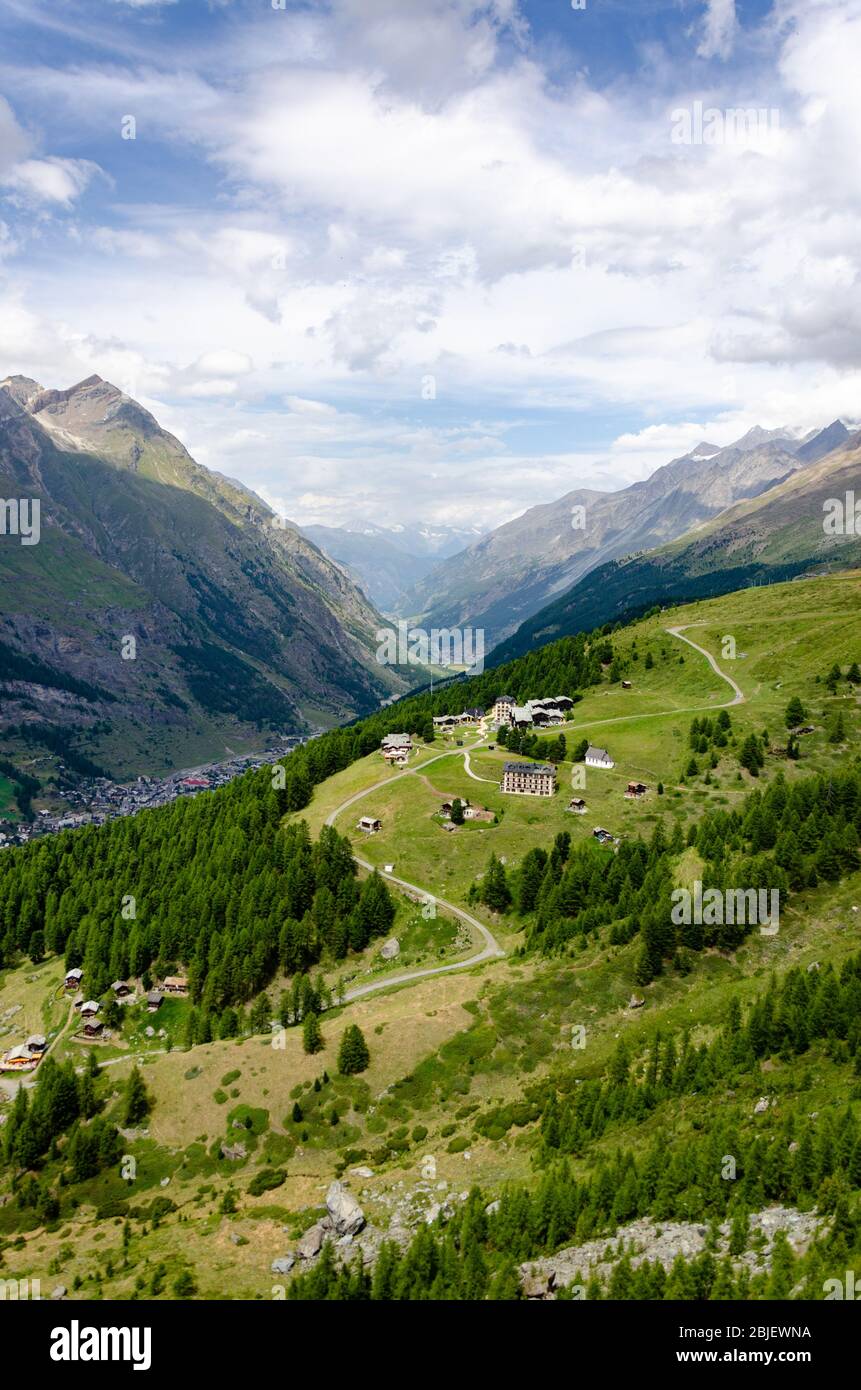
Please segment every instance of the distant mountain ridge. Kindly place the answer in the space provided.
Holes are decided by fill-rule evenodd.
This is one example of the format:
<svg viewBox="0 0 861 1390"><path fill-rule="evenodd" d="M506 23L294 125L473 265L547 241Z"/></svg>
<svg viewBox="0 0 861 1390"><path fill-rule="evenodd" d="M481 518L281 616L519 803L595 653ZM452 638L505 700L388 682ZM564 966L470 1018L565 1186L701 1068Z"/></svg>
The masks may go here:
<svg viewBox="0 0 861 1390"><path fill-rule="evenodd" d="M255 493L201 467L144 407L95 375L62 392L17 375L0 383L0 496L39 498L42 536L38 545L23 547L15 536L0 535L0 677L24 657L70 680L114 692L110 723L126 722L122 754L112 763L137 762L152 732L193 749L197 737L252 736L256 726L294 731L368 712L405 686L398 674L374 661L379 616L351 580L291 523L281 521ZM55 721L88 729L106 718L98 704L34 681L2 690L4 722ZM122 660L121 641L134 637L137 656Z"/></svg>
<svg viewBox="0 0 861 1390"><path fill-rule="evenodd" d="M861 430L849 435L841 445L753 500L743 501L674 542L646 553L614 559L590 571L568 591L534 615L493 651L493 665L508 661L550 641L643 611L653 605L711 597L757 584L788 580L811 572L861 568L861 530L850 517L843 533L833 534L826 528L832 501L840 504L845 515L847 494L861 499Z"/></svg>
<svg viewBox="0 0 861 1390"><path fill-rule="evenodd" d="M431 524L411 526L382 526L372 522L356 520L339 527L306 524L302 529L329 557L343 565L375 605L385 612L400 615L407 592L427 574L440 559L456 554L474 542L481 534L480 528L456 528Z"/></svg>
<svg viewBox="0 0 861 1390"><path fill-rule="evenodd" d="M757 426L724 449L704 442L655 471L648 479L611 493L578 488L552 503L538 505L490 533L458 555L437 565L406 597L407 611L428 627L472 626L485 629L485 647L491 649L591 570L610 559L664 545L714 517L743 498L754 498L806 466L849 436L845 426L839 421L800 440L789 429L764 430Z"/></svg>

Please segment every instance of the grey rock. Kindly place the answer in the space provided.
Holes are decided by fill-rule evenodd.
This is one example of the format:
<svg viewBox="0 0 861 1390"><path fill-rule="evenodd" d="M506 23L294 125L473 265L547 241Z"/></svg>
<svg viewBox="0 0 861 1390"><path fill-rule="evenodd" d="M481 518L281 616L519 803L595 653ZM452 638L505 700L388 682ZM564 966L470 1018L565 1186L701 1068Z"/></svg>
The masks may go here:
<svg viewBox="0 0 861 1390"><path fill-rule="evenodd" d="M303 1260L313 1259L320 1251L324 1241L325 1233L318 1222L307 1231L297 1245L296 1250L296 1255Z"/></svg>
<svg viewBox="0 0 861 1390"><path fill-rule="evenodd" d="M399 942L395 939L390 939L385 943L381 949L380 954L382 958L388 960L396 958L400 953L400 949Z"/></svg>
<svg viewBox="0 0 861 1390"><path fill-rule="evenodd" d="M767 1111L769 1107L769 1100L765 1097L761 1097L756 1104L753 1111L753 1115L761 1114Z"/></svg>
<svg viewBox="0 0 861 1390"><path fill-rule="evenodd" d="M351 1174L356 1177L366 1179L374 1176L373 1170L365 1166L362 1166L351 1169Z"/></svg>
<svg viewBox="0 0 861 1390"><path fill-rule="evenodd" d="M551 1272L542 1274L523 1273L521 1280L521 1286L526 1298L530 1300L547 1300L551 1297L555 1282L555 1275Z"/></svg>
<svg viewBox="0 0 861 1390"><path fill-rule="evenodd" d="M338 1181L333 1181L329 1188L326 1197L327 1210L333 1226L339 1235L358 1234L366 1224L364 1213L356 1197Z"/></svg>
<svg viewBox="0 0 861 1390"><path fill-rule="evenodd" d="M58 1301L66 1298L67 1292L66 1286L62 1285L58 1285L51 1291L51 1300Z"/></svg>
<svg viewBox="0 0 861 1390"><path fill-rule="evenodd" d="M278 1258L272 1262L271 1269L271 1273L282 1274L287 1274L292 1270L295 1264L295 1258L291 1253L286 1256Z"/></svg>

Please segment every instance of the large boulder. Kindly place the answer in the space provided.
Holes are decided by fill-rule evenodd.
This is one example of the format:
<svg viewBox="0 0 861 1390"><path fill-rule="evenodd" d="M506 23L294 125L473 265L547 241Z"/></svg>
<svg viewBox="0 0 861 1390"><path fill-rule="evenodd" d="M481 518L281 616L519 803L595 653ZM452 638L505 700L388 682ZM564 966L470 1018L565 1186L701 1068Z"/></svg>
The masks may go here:
<svg viewBox="0 0 861 1390"><path fill-rule="evenodd" d="M325 1232L319 1223L312 1226L303 1236L296 1248L296 1255L303 1260L313 1259L321 1250L325 1236Z"/></svg>
<svg viewBox="0 0 861 1390"><path fill-rule="evenodd" d="M295 1263L295 1258L292 1254L287 1256L278 1258L272 1262L271 1269L272 1273L281 1274L289 1274Z"/></svg>
<svg viewBox="0 0 861 1390"><path fill-rule="evenodd" d="M333 1181L328 1190L326 1198L327 1210L333 1226L339 1235L356 1235L365 1225L365 1217L361 1207L354 1195L350 1192L338 1181Z"/></svg>
<svg viewBox="0 0 861 1390"><path fill-rule="evenodd" d="M400 949L399 942L395 939L388 939L381 949L380 954L383 959L387 960L396 958L400 953Z"/></svg>

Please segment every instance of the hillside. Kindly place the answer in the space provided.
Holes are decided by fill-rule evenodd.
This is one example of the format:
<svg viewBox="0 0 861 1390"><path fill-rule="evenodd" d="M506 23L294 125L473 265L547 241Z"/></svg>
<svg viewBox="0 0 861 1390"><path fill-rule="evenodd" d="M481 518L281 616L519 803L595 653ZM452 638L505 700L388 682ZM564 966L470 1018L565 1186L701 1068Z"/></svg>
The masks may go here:
<svg viewBox="0 0 861 1390"><path fill-rule="evenodd" d="M603 564L526 622L492 653L494 662L509 661L540 643L618 619L651 606L729 592L745 586L775 583L816 570L849 569L861 562L861 537L851 521L844 534L832 534L824 528L830 514L827 504L835 499L845 509L846 494L861 489L861 434L854 434L838 448L752 501L740 503L672 544Z"/></svg>
<svg viewBox="0 0 861 1390"><path fill-rule="evenodd" d="M0 679L4 680L3 726L48 724L84 736L90 756L116 774L186 765L260 740L260 729L299 731L366 712L402 686L397 674L375 663L377 614L354 584L291 524L281 524L255 494L201 467L145 409L96 376L64 391L47 391L28 379L14 376L0 385L0 496L40 500L42 529L37 544L24 545L16 534L0 536ZM7 737L4 751L21 753Z"/></svg>
<svg viewBox="0 0 861 1390"><path fill-rule="evenodd" d="M705 442L656 471L648 479L612 493L575 489L553 503L535 506L434 569L405 600L408 612L420 614L424 625L485 627L487 651L504 640L523 622L594 569L612 559L665 544L705 522L743 498L754 498L817 459L822 449L833 449L848 433L837 420L826 429L801 440L784 430L765 431L757 427L723 450Z"/></svg>
<svg viewBox="0 0 861 1390"><path fill-rule="evenodd" d="M64 1285L69 1297L231 1297L420 1297L479 1298L561 1297L822 1299L824 1280L861 1267L861 919L861 690L858 574L753 589L650 616L611 635L546 645L504 672L519 697L570 672L578 698L567 720L527 755L557 759L559 791L545 800L500 793L501 764L513 754L467 726L417 747L405 769L385 768L377 750L381 720L420 726L432 706L426 696L315 741L286 759L284 780L262 771L195 801L0 854L0 1042L5 1048L37 1029L48 1035L53 1063L79 1060L76 1102L44 1061L28 1108L5 1077L0 1252L4 1274ZM671 886L751 882L781 888L779 931L671 928L663 896ZM59 981L74 960L97 992L115 976L129 976L134 1002L104 1007L111 1037L88 1046ZM446 831L438 813L443 796L488 806L496 818ZM188 970L190 989L148 1017L141 993L154 980ZM506 954L480 960L451 913L467 909ZM338 1067L339 1041L351 1024L362 1030L371 1058L357 1073ZM616 767L577 776L584 739L609 747ZM117 865L138 903L132 928L116 919ZM130 1183L117 1176L112 1125L137 1164ZM788 712L797 698L809 729L789 756ZM302 1014L319 1011L322 1050L303 1047ZM349 1287L336 1271L359 1248L366 1264ZM147 1094L129 1122L136 1058ZM369 838L354 827L360 813L380 817L383 829ZM594 843L596 822L618 837L618 852ZM568 813L569 786L589 803L585 817ZM641 801L623 795L634 777L648 787ZM349 848L379 874L350 869ZM399 941L399 958L381 955L383 937Z"/></svg>

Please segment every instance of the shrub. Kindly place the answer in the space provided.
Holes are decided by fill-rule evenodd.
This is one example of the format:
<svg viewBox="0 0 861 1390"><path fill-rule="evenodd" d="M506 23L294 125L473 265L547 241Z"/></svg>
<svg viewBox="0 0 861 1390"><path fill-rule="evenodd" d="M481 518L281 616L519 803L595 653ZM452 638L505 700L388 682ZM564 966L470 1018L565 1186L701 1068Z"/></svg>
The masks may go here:
<svg viewBox="0 0 861 1390"><path fill-rule="evenodd" d="M248 1187L249 1194L256 1197L283 1184L287 1173L282 1169L266 1169L257 1173L252 1179Z"/></svg>

